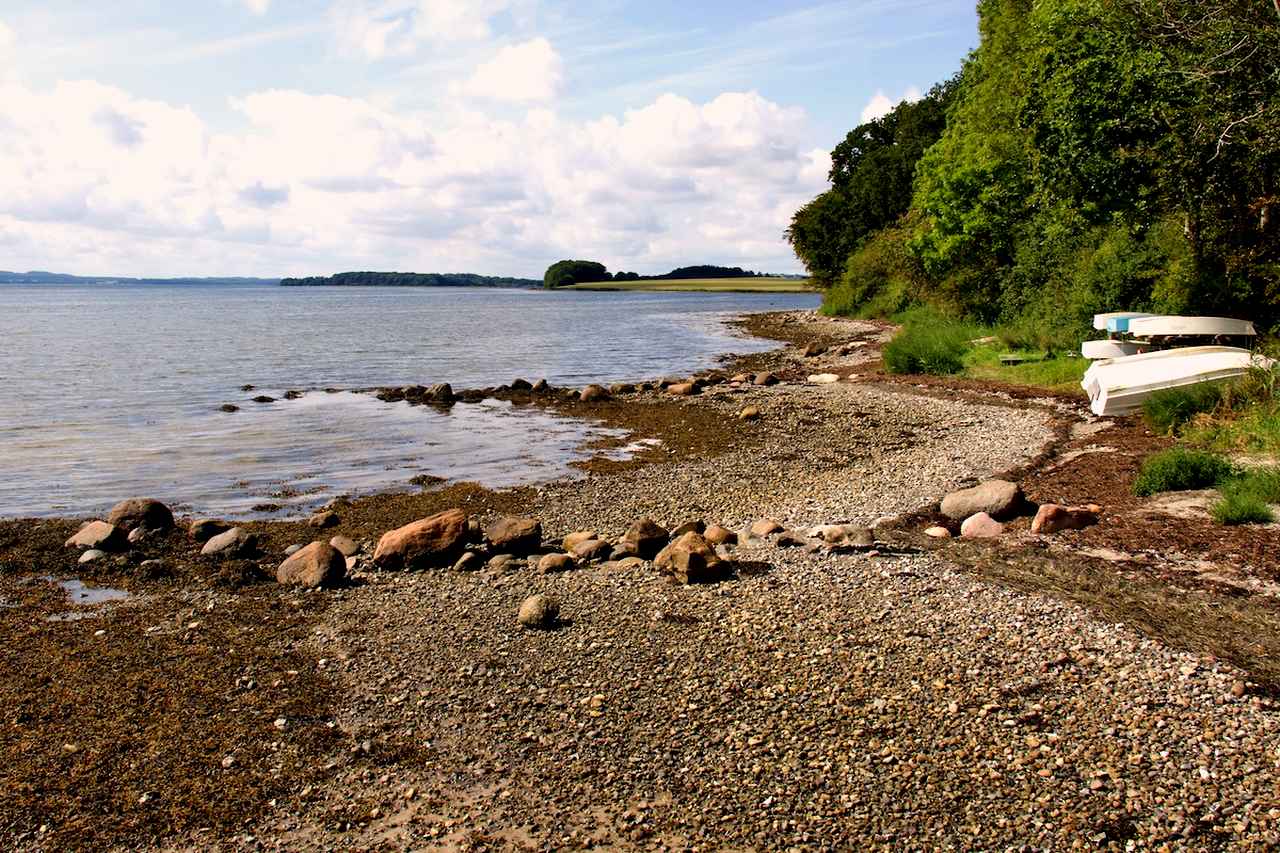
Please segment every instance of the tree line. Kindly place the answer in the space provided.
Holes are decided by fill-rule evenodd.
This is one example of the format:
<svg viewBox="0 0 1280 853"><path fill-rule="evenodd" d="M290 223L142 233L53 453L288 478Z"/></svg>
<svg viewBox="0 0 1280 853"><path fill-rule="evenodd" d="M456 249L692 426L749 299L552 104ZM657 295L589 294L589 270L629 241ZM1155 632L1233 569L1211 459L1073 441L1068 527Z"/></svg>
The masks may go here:
<svg viewBox="0 0 1280 853"><path fill-rule="evenodd" d="M445 274L431 273L365 272L345 272L326 277L284 278L281 282L281 286L360 286L403 287L539 287L541 282L531 279L487 276L465 273L453 273Z"/></svg>
<svg viewBox="0 0 1280 853"><path fill-rule="evenodd" d="M1120 309L1243 316L1274 328L1280 314L1280 74L1280 10L1257 0L1092 0L983 0L978 5L981 41L955 78L935 86L924 98L855 128L832 152L831 188L796 212L786 236L825 294L828 313L887 314L924 302L980 320L1036 329L1040 335L1078 342L1091 314Z"/></svg>
<svg viewBox="0 0 1280 853"><path fill-rule="evenodd" d="M698 265L677 268L666 274L642 276L634 272L620 272L611 275L606 266L600 262L581 260L562 260L551 265L545 273L543 283L546 288L556 288L576 284L649 280L683 280L729 278L766 277L764 273L745 270L740 267L730 267L711 265Z"/></svg>

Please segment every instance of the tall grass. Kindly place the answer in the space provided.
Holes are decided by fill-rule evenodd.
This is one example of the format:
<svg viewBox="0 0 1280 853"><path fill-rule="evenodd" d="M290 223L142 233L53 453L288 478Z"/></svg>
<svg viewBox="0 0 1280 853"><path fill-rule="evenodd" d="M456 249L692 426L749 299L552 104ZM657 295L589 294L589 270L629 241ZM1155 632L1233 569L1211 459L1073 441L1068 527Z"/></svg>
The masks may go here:
<svg viewBox="0 0 1280 853"><path fill-rule="evenodd" d="M1166 389L1154 393L1143 402L1144 417L1153 429L1164 434L1172 434L1189 422L1198 414L1215 411L1223 401L1223 387L1216 382L1197 385Z"/></svg>
<svg viewBox="0 0 1280 853"><path fill-rule="evenodd" d="M970 342L984 330L971 324L949 318L930 308L916 308L895 317L902 325L902 330L885 346L883 354L886 371L896 374L921 374L950 375L959 373L965 368L965 356L971 346Z"/></svg>
<svg viewBox="0 0 1280 853"><path fill-rule="evenodd" d="M1263 468L1246 471L1226 481L1221 487L1222 497L1213 508L1214 517L1221 523L1231 525L1254 523L1269 523L1275 521L1275 515L1270 505L1280 503L1280 468Z"/></svg>
<svg viewBox="0 0 1280 853"><path fill-rule="evenodd" d="M1222 457L1209 452L1179 448L1173 448L1148 457L1143 464L1134 486L1134 492L1139 496L1149 496L1160 492L1194 490L1215 487L1232 477L1236 472L1231 463Z"/></svg>

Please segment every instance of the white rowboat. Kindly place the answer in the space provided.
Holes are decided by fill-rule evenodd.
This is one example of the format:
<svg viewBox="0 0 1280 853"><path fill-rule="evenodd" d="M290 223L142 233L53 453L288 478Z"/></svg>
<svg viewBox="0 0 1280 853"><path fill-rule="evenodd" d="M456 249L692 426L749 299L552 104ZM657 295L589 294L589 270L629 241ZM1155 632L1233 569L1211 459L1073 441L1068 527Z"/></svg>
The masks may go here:
<svg viewBox="0 0 1280 853"><path fill-rule="evenodd" d="M1127 322L1133 319L1154 316L1148 313L1134 312L1112 312L1095 315L1093 319L1093 329L1101 331L1123 332L1127 330ZM1112 325L1119 327L1112 329Z"/></svg>
<svg viewBox="0 0 1280 853"><path fill-rule="evenodd" d="M1215 317L1154 316L1132 318L1128 323L1128 332L1137 338L1174 337L1256 337L1256 330L1254 324L1248 321Z"/></svg>
<svg viewBox="0 0 1280 853"><path fill-rule="evenodd" d="M1097 416L1114 416L1130 414L1140 409L1147 398L1158 391L1203 383L1220 381L1242 375L1253 366L1268 366L1272 362L1245 349L1219 346L1203 346L1167 350L1098 361L1089 368L1081 384L1091 400L1091 409Z"/></svg>

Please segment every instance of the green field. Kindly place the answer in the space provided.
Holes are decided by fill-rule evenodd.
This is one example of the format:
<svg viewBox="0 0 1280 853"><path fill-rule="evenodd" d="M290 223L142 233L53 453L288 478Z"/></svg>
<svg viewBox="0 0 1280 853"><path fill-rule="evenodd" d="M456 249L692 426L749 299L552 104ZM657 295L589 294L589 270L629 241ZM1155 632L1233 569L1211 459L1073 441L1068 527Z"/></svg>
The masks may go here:
<svg viewBox="0 0 1280 853"><path fill-rule="evenodd" d="M572 285L560 289L600 291L650 291L673 292L684 291L707 292L813 292L809 280L778 278L744 277L740 278L671 280L667 279L643 280L628 282L601 282Z"/></svg>

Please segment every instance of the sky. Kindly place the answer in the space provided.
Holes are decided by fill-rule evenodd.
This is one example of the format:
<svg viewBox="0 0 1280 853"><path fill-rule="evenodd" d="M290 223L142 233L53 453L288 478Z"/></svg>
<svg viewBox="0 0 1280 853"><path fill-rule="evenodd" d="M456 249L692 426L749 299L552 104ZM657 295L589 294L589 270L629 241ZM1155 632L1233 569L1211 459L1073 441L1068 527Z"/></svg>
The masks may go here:
<svg viewBox="0 0 1280 853"><path fill-rule="evenodd" d="M0 4L0 270L44 269L86 275L321 275L356 269L478 273L539 278L550 263L568 257L599 260L612 269L656 274L681 265L715 263L779 273L802 271L782 235L795 209L826 188L830 149L853 127L953 74L978 40L974 0L848 0L841 2L690 0L140 0L3 0Z"/></svg>

